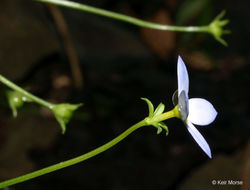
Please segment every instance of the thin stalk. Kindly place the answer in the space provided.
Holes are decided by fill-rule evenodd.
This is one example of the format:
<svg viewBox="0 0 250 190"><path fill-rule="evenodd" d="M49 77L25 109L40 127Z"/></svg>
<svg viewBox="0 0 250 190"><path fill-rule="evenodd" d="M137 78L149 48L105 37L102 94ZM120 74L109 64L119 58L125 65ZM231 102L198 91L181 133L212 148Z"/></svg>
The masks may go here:
<svg viewBox="0 0 250 190"><path fill-rule="evenodd" d="M75 164L82 162L99 154L109 149L120 142L130 134L141 127L151 125L152 122L155 122L155 120L151 122L147 120L149 119L145 117L145 119L135 124L118 136L112 140L105 144L87 153L69 160L41 169L21 176L4 181L0 183L0 188L8 187L9 186L29 180L46 174L51 172L56 171ZM156 120L160 121L169 119L175 116L175 111L171 110L171 111L160 114L163 115Z"/></svg>
<svg viewBox="0 0 250 190"><path fill-rule="evenodd" d="M123 21L132 24L142 27L150 28L152 29L165 30L183 32L205 32L209 33L209 27L207 26L182 26L164 25L146 21L129 16L102 9L79 3L65 0L35 0L39 2L40 2L53 4L78 10L99 15L110 18Z"/></svg>
<svg viewBox="0 0 250 190"><path fill-rule="evenodd" d="M5 181L0 183L0 188L8 187L9 186L26 181L51 172L70 166L76 164L93 157L107 150L115 145L121 141L134 131L141 127L145 126L148 124L143 120L132 126L117 137L105 144L87 153L72 159L47 167L37 171L8 180Z"/></svg>

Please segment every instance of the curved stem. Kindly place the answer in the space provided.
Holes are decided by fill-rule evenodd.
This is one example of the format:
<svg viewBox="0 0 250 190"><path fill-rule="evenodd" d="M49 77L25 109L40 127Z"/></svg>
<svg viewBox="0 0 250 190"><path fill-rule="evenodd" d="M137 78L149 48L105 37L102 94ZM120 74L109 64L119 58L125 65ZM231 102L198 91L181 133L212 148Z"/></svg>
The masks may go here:
<svg viewBox="0 0 250 190"><path fill-rule="evenodd" d="M139 26L153 29L164 30L174 31L185 32L205 32L209 33L209 26L200 26L202 27L196 26L186 26L188 27L182 26L176 26L159 24L151 22L146 21L129 16L128 16L110 11L105 10L87 5L69 1L65 0L36 0L36 1L54 4L57 5L70 8L79 10L99 15L114 19L119 20L133 24Z"/></svg>
<svg viewBox="0 0 250 190"><path fill-rule="evenodd" d="M5 181L0 183L0 189L12 185L26 181L51 172L70 166L78 163L88 159L97 155L107 150L112 147L118 143L134 131L139 128L143 126L145 126L148 124L143 120L132 126L117 137L105 144L87 153L72 159L50 166L34 172L8 180Z"/></svg>
<svg viewBox="0 0 250 190"><path fill-rule="evenodd" d="M4 76L0 75L0 82L1 82L10 88L18 92L19 92L31 100L49 109L50 109L55 106L54 105L54 104L48 102L42 99L37 97L23 89L12 82L6 78Z"/></svg>
<svg viewBox="0 0 250 190"><path fill-rule="evenodd" d="M147 118L135 124L118 136L112 140L105 144L87 153L72 159L44 168L15 178L1 182L0 185L0 189L6 187L32 179L60 169L79 163L95 156L109 149L121 141L125 138L130 134L141 127L150 125L154 122L158 122L172 118L178 116L176 112L176 106L174 109L167 112L163 113L158 116L154 117L155 118L151 121Z"/></svg>

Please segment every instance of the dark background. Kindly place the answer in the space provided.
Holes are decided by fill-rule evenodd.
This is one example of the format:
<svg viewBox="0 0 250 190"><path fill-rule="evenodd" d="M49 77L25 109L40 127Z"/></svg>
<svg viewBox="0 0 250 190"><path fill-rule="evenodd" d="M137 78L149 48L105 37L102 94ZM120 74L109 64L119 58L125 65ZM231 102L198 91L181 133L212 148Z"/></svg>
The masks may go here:
<svg viewBox="0 0 250 190"><path fill-rule="evenodd" d="M18 117L14 119L8 107L6 97L1 92L0 101L0 179L3 180L22 175L85 153L107 142L121 133L135 123L146 117L148 113L147 106L140 98L148 97L156 107L162 101L166 106L166 111L173 108L171 97L177 86L176 66L177 56L181 55L188 68L190 80L190 97L201 97L210 101L219 113L216 119L210 126L197 127L211 147L213 159L207 157L192 138L181 121L172 119L165 122L169 128L169 135L157 135L154 127L145 127L135 132L119 144L104 153L84 162L11 187L10 189L52 189L126 190L213 189L250 189L250 178L249 103L250 68L248 51L250 26L248 23L250 18L248 1L176 0L100 0L95 2L88 0L79 2L143 19L165 24L190 25L206 25L224 9L228 12L225 17L230 19L230 24L225 27L233 32L223 38L230 44L226 48L207 34L189 34L149 30L118 21L66 8L59 9L67 25L69 35L62 35L56 21L52 15L53 11L47 5L27 0L18 0L14 1L0 0L0 73L40 97L55 103L64 102L76 103L83 102L84 106L78 110L68 125L66 135L61 135L60 127L49 111L35 104L27 104L19 110ZM62 42L70 36L80 65L83 82L80 88L76 88L67 54L67 46ZM212 185L212 180L242 180L244 185ZM1 84L1 89L8 88Z"/></svg>

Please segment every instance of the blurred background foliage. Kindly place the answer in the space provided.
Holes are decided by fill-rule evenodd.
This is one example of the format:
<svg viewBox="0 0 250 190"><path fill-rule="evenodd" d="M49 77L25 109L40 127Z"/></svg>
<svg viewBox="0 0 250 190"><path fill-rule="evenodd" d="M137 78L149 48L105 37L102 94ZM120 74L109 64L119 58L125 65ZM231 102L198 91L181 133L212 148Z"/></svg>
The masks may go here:
<svg viewBox="0 0 250 190"><path fill-rule="evenodd" d="M0 0L0 54L1 74L9 78L36 95L52 102L84 103L69 124L65 135L61 135L60 129L52 113L36 105L27 104L19 110L18 118L14 119L5 97L2 92L6 87L1 84L0 104L0 179L2 180L21 175L84 153L110 140L147 115L147 106L139 97L148 97L155 105L164 102L167 110L172 108L171 96L177 87L176 67L177 55L181 55L188 67L190 78L190 97L202 97L212 102L219 114L215 122L206 127L197 127L207 140L212 149L213 159L209 160L189 135L181 121L173 119L166 122L169 127L169 136L157 135L154 127L146 127L129 136L126 140L110 150L85 162L12 187L11 189L70 189L147 190L156 189L160 190L175 189L221 189L223 186L211 186L212 179L244 180L243 186L225 186L226 189L249 189L250 167L249 117L250 107L249 98L250 70L248 46L250 27L247 23L250 18L248 1L243 1L183 0L101 0L97 1L85 0L77 1L90 5L122 13L143 19L165 24L188 25L206 25L224 8L227 12L226 17L230 19L229 29L232 30L232 35L224 36L230 47L224 47L207 34L188 34L154 30L142 28L98 16L64 8L57 8L27 0L18 0L14 1ZM73 64L78 65L81 71L81 77L75 75ZM75 85L79 80L81 85Z"/></svg>

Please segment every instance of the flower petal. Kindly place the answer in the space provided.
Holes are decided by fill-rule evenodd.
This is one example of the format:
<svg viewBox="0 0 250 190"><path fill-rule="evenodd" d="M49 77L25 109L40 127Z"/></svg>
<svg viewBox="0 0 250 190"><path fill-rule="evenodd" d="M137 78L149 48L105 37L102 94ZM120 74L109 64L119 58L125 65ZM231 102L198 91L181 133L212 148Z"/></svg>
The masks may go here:
<svg viewBox="0 0 250 190"><path fill-rule="evenodd" d="M183 90L186 94L187 96L189 89L189 79L187 70L185 65L181 57L179 55L178 58L177 70L178 84L178 97Z"/></svg>
<svg viewBox="0 0 250 190"><path fill-rule="evenodd" d="M207 155L210 159L212 158L211 153L211 152L210 148L208 144L204 138L191 122L187 120L186 122L187 128L189 132L190 133L197 143L201 148Z"/></svg>
<svg viewBox="0 0 250 190"><path fill-rule="evenodd" d="M217 115L217 112L211 103L204 99L200 98L191 98L193 99L189 99L189 114L187 119L194 124L201 125L207 125L213 122Z"/></svg>

